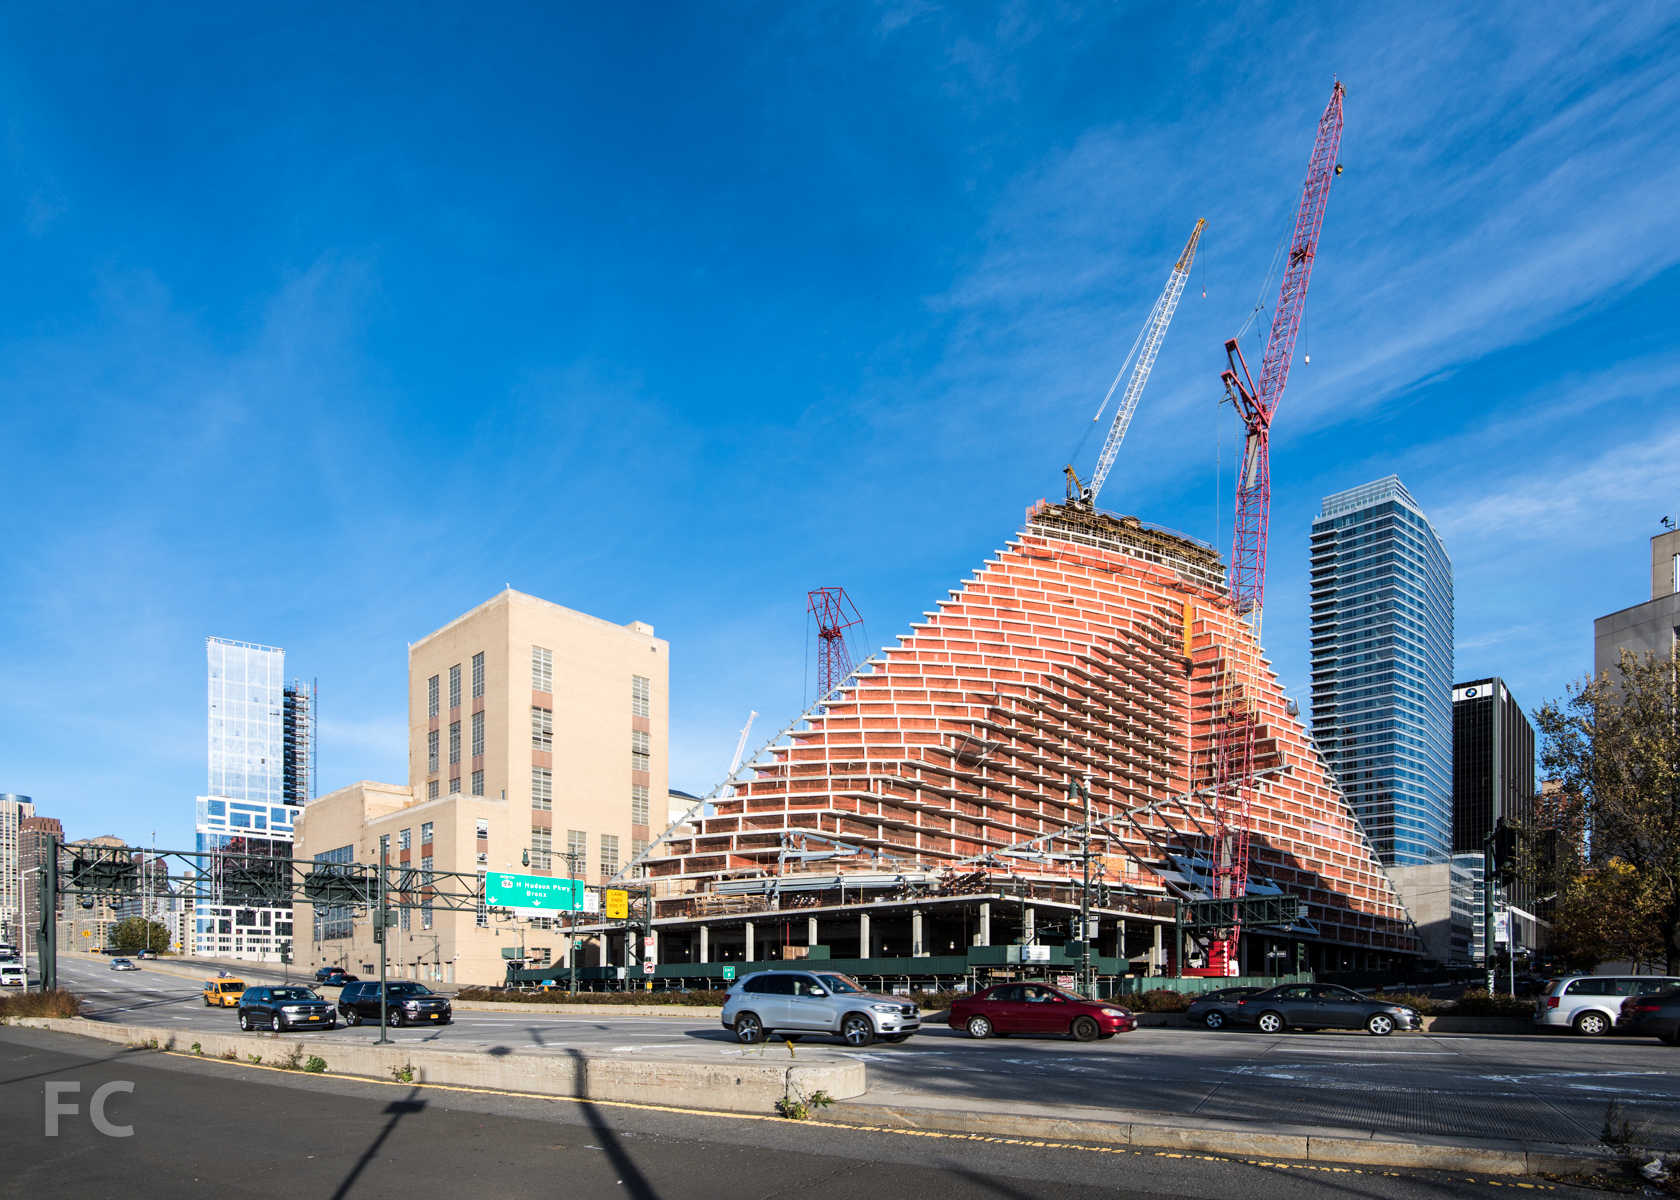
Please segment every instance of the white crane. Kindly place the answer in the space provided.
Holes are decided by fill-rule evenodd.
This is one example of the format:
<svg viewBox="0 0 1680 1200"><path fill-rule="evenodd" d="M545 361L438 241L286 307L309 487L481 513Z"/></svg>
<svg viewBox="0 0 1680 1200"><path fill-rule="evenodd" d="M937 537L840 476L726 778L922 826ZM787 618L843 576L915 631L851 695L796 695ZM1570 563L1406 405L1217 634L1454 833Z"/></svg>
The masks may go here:
<svg viewBox="0 0 1680 1200"><path fill-rule="evenodd" d="M731 778L738 772L749 732L755 719L759 715L756 711L752 711L746 724L740 732L738 743L733 756L729 772ZM734 788L730 786L727 790L727 796L734 796Z"/></svg>
<svg viewBox="0 0 1680 1200"><path fill-rule="evenodd" d="M1200 236L1206 224L1205 219L1199 219L1134 345L1120 369L1093 421L1098 422L1131 364L1132 372L1089 483L1082 488L1071 464L1066 469L1069 498L1093 505L1110 471L1151 371L1188 278Z"/></svg>

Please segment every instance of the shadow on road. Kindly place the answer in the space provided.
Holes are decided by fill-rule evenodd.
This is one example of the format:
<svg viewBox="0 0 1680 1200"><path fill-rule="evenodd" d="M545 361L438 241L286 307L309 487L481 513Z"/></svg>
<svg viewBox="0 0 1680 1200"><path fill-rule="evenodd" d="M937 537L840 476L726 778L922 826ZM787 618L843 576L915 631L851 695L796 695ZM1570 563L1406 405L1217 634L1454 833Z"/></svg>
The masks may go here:
<svg viewBox="0 0 1680 1200"><path fill-rule="evenodd" d="M414 1099L420 1090L416 1088L410 1091L408 1099L391 1102L383 1111L389 1115L389 1119L377 1137L360 1158L333 1194L332 1200L344 1200L358 1178L375 1157L398 1123L404 1116L424 1111L427 1101Z"/></svg>
<svg viewBox="0 0 1680 1200"><path fill-rule="evenodd" d="M607 1124L598 1108L584 1097L587 1067L586 1061L580 1051L573 1049L568 1052L574 1064L575 1091L580 1100L579 1107L612 1163L623 1184L632 1200L658 1200L658 1194L622 1144L615 1131Z"/></svg>

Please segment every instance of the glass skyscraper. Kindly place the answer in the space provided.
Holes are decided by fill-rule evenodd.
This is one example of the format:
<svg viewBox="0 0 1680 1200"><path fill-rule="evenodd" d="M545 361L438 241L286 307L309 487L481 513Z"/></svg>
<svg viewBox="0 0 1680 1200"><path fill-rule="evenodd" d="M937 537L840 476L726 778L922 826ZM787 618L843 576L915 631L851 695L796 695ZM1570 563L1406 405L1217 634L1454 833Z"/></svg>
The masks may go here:
<svg viewBox="0 0 1680 1200"><path fill-rule="evenodd" d="M1311 647L1313 736L1383 864L1406 866L1446 861L1452 850L1454 605L1451 562L1435 529L1396 475L1325 498L1311 531Z"/></svg>
<svg viewBox="0 0 1680 1200"><path fill-rule="evenodd" d="M196 827L200 877L196 895L195 950L200 954L273 961L292 937L291 906L279 899L281 885L289 882L290 866L264 862L292 858L293 818L298 806L296 780L288 788L287 733L290 721L283 649L208 637L208 794L197 799Z"/></svg>

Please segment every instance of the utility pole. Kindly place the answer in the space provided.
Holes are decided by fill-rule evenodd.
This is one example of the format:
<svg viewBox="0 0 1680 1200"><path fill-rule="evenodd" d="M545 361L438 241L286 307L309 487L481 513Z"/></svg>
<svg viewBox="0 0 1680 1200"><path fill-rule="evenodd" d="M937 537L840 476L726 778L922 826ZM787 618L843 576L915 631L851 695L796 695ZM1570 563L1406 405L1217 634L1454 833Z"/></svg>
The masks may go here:
<svg viewBox="0 0 1680 1200"><path fill-rule="evenodd" d="M56 917L58 886L58 841L50 833L45 840L45 857L41 865L42 877L40 888L40 921L37 942L38 968L42 992L57 990L56 959Z"/></svg>
<svg viewBox="0 0 1680 1200"><path fill-rule="evenodd" d="M1090 918L1090 898L1091 876L1090 847L1092 822L1091 803L1091 775L1085 774L1076 789L1083 792L1084 810L1084 820L1082 841L1083 883L1081 897L1081 923L1080 930L1081 948L1080 993L1088 999L1092 998L1093 988L1091 973Z"/></svg>
<svg viewBox="0 0 1680 1200"><path fill-rule="evenodd" d="M387 904L387 854L382 846L378 871L377 898L378 905L374 921L374 930L378 948L378 962L380 993L380 1035L375 1044L391 1044L387 1034L388 1022L387 969L386 940L389 926Z"/></svg>
<svg viewBox="0 0 1680 1200"><path fill-rule="evenodd" d="M569 994L575 996L577 992L577 956L578 950L575 931L578 911L575 907L570 910L569 917L568 946L569 974ZM568 863L568 874L574 882L581 884L577 861L580 856L577 852L569 850L563 853ZM581 905L581 888L574 888L574 901Z"/></svg>

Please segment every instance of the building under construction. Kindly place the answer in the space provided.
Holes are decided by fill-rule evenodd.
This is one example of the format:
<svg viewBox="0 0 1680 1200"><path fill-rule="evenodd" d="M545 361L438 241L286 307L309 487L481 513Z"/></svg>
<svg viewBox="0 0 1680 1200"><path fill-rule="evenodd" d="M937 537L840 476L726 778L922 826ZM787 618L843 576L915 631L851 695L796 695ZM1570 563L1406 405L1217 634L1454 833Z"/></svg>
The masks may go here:
<svg viewBox="0 0 1680 1200"><path fill-rule="evenodd" d="M652 891L661 965L827 958L860 973L939 977L1023 960L1067 964L1085 888L1084 802L1072 796L1076 781L1090 779L1096 953L1102 975L1201 967L1207 942L1174 936L1175 901L1215 896L1217 707L1229 679L1226 647L1253 643L1228 602L1225 565L1206 544L1077 502L1035 505L1020 532L787 740L758 759L759 767L643 865ZM1298 895L1306 912L1291 928L1244 929L1232 973L1268 975L1310 970L1382 969L1422 948L1378 860L1270 668L1261 661L1244 686L1257 719L1247 895Z"/></svg>

